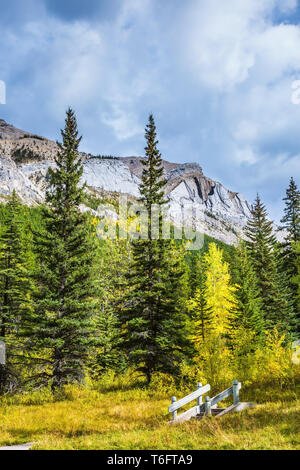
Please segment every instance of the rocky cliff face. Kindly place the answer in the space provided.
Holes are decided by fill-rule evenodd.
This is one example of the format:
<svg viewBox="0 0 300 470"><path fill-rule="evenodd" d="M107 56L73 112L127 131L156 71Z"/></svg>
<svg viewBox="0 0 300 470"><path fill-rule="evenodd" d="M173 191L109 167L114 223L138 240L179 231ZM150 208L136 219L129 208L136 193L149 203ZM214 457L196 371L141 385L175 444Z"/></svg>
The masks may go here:
<svg viewBox="0 0 300 470"><path fill-rule="evenodd" d="M169 214L176 224L180 225L185 207L194 207L184 215L186 223L192 225L203 232L227 243L233 244L242 233L243 229L250 214L250 205L240 193L236 193L227 189L220 183L212 180L204 175L201 167L196 163L179 164L163 161L164 173L167 180L166 191L166 196L169 201ZM46 176L48 168L54 164L54 157L57 151L57 144L45 138L28 133L15 128L0 119L0 199L5 201L14 188L26 204L35 204L44 201ZM110 158L97 157L87 154L81 153L84 163L84 172L83 179L94 194L106 192L124 193L134 197L139 197L138 186L143 167L140 157Z"/></svg>

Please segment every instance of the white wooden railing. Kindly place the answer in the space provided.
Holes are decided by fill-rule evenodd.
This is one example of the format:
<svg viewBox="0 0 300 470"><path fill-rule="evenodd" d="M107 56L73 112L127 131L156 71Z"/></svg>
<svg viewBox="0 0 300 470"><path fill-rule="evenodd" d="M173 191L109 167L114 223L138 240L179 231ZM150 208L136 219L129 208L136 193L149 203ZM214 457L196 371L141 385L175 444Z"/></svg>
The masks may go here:
<svg viewBox="0 0 300 470"><path fill-rule="evenodd" d="M235 380L232 386L212 398L205 396L205 401L203 404L203 395L207 393L211 388L209 384L204 386L200 383L197 384L197 390L177 401L175 396L172 397L171 404L167 410L172 414L172 422L183 422L202 413L206 415L212 415L212 410L217 408L218 402L223 401L231 395L233 395L233 405L235 406L239 404L239 391L241 388L241 383ZM197 405L178 416L177 415L177 410L194 400L197 400Z"/></svg>

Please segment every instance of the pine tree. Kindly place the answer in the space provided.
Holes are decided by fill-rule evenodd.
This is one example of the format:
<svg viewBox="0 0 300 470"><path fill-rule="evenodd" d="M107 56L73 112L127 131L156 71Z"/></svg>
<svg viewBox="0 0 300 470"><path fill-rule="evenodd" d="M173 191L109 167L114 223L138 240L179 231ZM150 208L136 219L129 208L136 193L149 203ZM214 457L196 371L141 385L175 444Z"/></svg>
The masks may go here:
<svg viewBox="0 0 300 470"><path fill-rule="evenodd" d="M297 273L297 266L299 255L294 248L295 244L300 243L300 193L293 178L291 178L289 186L286 192L286 196L283 200L285 201L284 216L281 220L282 225L280 229L285 231L285 238L281 245L281 264L282 272L288 277L288 287L292 294L293 306L297 316L298 329L300 326L300 312L297 300L297 286L294 280Z"/></svg>
<svg viewBox="0 0 300 470"><path fill-rule="evenodd" d="M256 274L259 290L261 294L262 306L266 328L272 328L276 325L284 332L290 331L294 326L294 313L289 299L290 295L286 283L286 279L284 275L279 273L279 260L276 239L274 234L273 223L268 218L265 206L262 203L259 196L257 196L251 217L248 221L245 233L248 239L246 243L248 252Z"/></svg>
<svg viewBox="0 0 300 470"><path fill-rule="evenodd" d="M191 338L194 343L204 343L209 331L210 310L207 306L205 285L206 281L205 269L203 261L203 257L198 251L192 259L190 278L191 296L188 302L188 307L191 317L191 330L193 333Z"/></svg>
<svg viewBox="0 0 300 470"><path fill-rule="evenodd" d="M39 351L44 350L47 357L47 369L41 379L51 382L53 390L68 383L81 382L84 377L84 368L87 362L90 343L91 317L97 306L95 298L96 290L94 261L95 257L95 240L86 214L81 213L79 206L83 199L84 187L80 183L83 171L82 161L79 156L78 149L81 140L78 136L77 124L74 112L70 108L66 114L65 127L62 131L62 144L59 143L59 150L55 159L56 168L50 168L48 174L48 188L46 196L47 207L43 208L44 227L36 236L35 244L39 267L36 273L38 286L35 306L36 314L36 327L33 331L33 344Z"/></svg>
<svg viewBox="0 0 300 470"><path fill-rule="evenodd" d="M29 272L29 256L25 231L25 226L22 214L23 207L14 190L6 206L4 221L2 219L0 241L0 316L0 340L4 340L6 344L7 358L6 365L0 365L0 391L10 390L11 391L16 388L20 380L19 368L18 364L24 362L21 358L24 347L23 341L24 331L30 315L31 309L30 293L32 289Z"/></svg>
<svg viewBox="0 0 300 470"><path fill-rule="evenodd" d="M284 216L281 220L282 226L281 228L287 231L286 242L290 244L295 243L300 241L300 193L294 180L292 176L288 189L286 191L286 197L282 199L285 201Z"/></svg>
<svg viewBox="0 0 300 470"><path fill-rule="evenodd" d="M238 302L236 321L236 325L244 327L246 329L255 333L255 338L259 343L262 338L264 330L264 323L262 307L261 293L258 284L255 272L244 242L241 242L237 248L235 248L233 258L231 264L232 282L239 287L236 292L236 298Z"/></svg>
<svg viewBox="0 0 300 470"><path fill-rule="evenodd" d="M183 305L180 286L184 275L182 267L182 260L176 256L176 246L173 241L161 239L162 216L159 220L159 238L153 236L152 216L154 203L163 213L164 199L164 187L166 183L163 177L163 169L161 156L157 147L156 130L153 116L150 115L145 134L147 145L145 149L146 157L142 162L144 166L141 180L140 189L141 196L140 200L147 209L147 223L148 227L146 240L141 238L133 242L133 258L130 277L131 291L127 301L127 306L121 313L124 332L124 341L123 346L127 352L129 360L135 369L144 373L149 383L153 373L157 371L168 373L178 373L177 367L189 346L189 342L185 337L185 330L186 320L182 311Z"/></svg>
<svg viewBox="0 0 300 470"><path fill-rule="evenodd" d="M195 296L196 292L196 290L200 288L200 283L202 286L203 276L203 256L202 251L198 250L195 252L191 252L189 267L189 278L190 296L191 298Z"/></svg>

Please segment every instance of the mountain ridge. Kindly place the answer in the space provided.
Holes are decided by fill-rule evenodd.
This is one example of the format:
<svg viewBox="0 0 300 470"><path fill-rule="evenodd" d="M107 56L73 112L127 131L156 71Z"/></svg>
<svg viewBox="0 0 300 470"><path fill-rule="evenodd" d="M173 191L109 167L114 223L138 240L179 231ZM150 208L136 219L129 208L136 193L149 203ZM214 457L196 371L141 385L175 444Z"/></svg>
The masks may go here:
<svg viewBox="0 0 300 470"><path fill-rule="evenodd" d="M169 203L169 215L176 225L182 223L184 207L192 204L198 215L185 215L186 225L193 225L197 230L229 244L235 244L239 237L243 237L243 229L251 212L251 206L241 193L232 191L226 188L220 183L204 175L202 168L198 163L176 163L163 160L164 176L167 181L165 193ZM55 165L54 160L58 147L56 143L44 137L20 130L0 118L0 200L5 201L14 188L23 201L30 205L44 202L46 182L46 176L48 168ZM138 187L143 166L141 162L143 157L135 156L122 157L98 156L80 152L84 169L83 179L87 184L88 190L95 194L116 193L126 194L138 199L139 193Z"/></svg>

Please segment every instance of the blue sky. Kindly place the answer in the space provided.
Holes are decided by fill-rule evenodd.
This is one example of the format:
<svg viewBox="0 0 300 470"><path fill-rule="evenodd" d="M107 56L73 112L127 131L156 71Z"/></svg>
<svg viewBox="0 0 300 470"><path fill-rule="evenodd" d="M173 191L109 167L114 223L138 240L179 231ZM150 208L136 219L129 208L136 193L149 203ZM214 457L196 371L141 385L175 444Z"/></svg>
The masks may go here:
<svg viewBox="0 0 300 470"><path fill-rule="evenodd" d="M300 4L294 0L154 0L0 0L0 79L7 83L7 104L0 106L0 116L20 128L55 139L59 137L59 130L63 125L65 109L70 105L75 109L83 138L81 149L95 154L142 155L144 147L144 128L149 112L154 114L159 132L160 148L164 158L178 162L197 161L206 175L220 181L232 190L242 192L251 201L259 191L273 218L279 219L285 189L292 174L300 186L300 106L292 103L292 83L300 78Z"/></svg>

